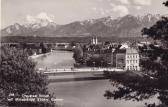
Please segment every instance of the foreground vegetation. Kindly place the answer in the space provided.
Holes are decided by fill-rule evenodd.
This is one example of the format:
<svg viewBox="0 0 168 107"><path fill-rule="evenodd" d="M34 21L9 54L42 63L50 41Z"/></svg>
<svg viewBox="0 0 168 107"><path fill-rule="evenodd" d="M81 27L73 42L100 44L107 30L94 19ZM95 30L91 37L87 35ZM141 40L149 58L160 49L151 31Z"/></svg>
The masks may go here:
<svg viewBox="0 0 168 107"><path fill-rule="evenodd" d="M28 54L26 50L20 50L16 48L12 47L5 46L1 46L0 50L1 52L0 63L1 61L0 68L0 104L7 105L8 105L7 98L10 93L14 93L16 95L20 96L24 94L31 95L45 94L49 94L47 90L47 84L48 86L47 78L46 76L42 74L37 72L35 68L36 64L35 62L34 62L30 59L28 59ZM37 104L36 102L36 107L41 106L39 107L44 107L44 105L46 105L47 104L41 103ZM54 103L48 102L47 106L45 106L46 107L52 107ZM24 103L21 103L17 106L23 106ZM31 105L33 103L29 102L28 105L30 104Z"/></svg>

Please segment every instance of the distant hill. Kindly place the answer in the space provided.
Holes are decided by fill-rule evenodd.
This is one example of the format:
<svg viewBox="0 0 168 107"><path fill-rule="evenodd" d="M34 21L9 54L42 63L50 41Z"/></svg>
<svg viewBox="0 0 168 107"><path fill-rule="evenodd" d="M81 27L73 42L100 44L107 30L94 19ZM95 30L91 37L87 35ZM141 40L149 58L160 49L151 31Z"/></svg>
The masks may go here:
<svg viewBox="0 0 168 107"><path fill-rule="evenodd" d="M1 30L2 37L3 36L21 36L41 37L84 37L96 35L96 36L105 37L125 37L123 38L130 37L141 37L141 32L142 28L152 26L155 22L161 18L161 16L159 15L155 15L147 14L149 15L141 16L135 16L129 15L115 19L113 19L110 17L106 17L97 19L93 19L81 21L78 21L64 25L57 25L56 23L52 22L47 22L45 19L45 22L29 24L21 25L17 23L13 25L7 27Z"/></svg>

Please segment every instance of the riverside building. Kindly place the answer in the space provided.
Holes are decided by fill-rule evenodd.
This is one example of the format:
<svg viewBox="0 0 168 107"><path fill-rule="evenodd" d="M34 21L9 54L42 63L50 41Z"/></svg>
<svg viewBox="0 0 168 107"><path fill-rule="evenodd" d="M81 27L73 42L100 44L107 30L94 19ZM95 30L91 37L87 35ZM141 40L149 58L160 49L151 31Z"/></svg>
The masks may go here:
<svg viewBox="0 0 168 107"><path fill-rule="evenodd" d="M133 48L128 48L127 50L126 48L126 53L125 60L126 64L125 62L126 66L125 64L125 70L129 70L138 71L140 70L139 61L140 63L140 58L139 54L137 50Z"/></svg>

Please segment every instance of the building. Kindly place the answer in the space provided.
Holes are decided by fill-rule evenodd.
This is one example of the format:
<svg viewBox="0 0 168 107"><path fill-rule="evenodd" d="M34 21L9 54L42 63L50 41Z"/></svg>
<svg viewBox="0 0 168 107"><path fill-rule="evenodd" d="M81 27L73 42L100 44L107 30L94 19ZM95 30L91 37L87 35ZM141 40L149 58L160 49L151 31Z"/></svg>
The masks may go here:
<svg viewBox="0 0 168 107"><path fill-rule="evenodd" d="M98 40L97 37L93 37L91 41L91 44L96 45L98 44Z"/></svg>
<svg viewBox="0 0 168 107"><path fill-rule="evenodd" d="M114 57L115 61L114 59L115 62L114 63L116 68L121 69L125 69L126 61L125 63L126 50L124 49L120 50L122 49L120 49L116 51Z"/></svg>
<svg viewBox="0 0 168 107"><path fill-rule="evenodd" d="M140 57L138 51L134 48L129 48L125 49L119 49L114 52L113 61L114 67L119 68L117 69L122 69L134 71L139 71L140 69L139 63L140 61Z"/></svg>
<svg viewBox="0 0 168 107"><path fill-rule="evenodd" d="M121 49L126 49L131 47L127 44L129 43L125 43L121 44L120 50Z"/></svg>
<svg viewBox="0 0 168 107"><path fill-rule="evenodd" d="M125 58L126 64L125 62L126 66L125 64L125 70L132 70L139 71L140 70L139 61L140 63L140 58L139 54L137 50L133 48L130 48L126 49L126 54Z"/></svg>

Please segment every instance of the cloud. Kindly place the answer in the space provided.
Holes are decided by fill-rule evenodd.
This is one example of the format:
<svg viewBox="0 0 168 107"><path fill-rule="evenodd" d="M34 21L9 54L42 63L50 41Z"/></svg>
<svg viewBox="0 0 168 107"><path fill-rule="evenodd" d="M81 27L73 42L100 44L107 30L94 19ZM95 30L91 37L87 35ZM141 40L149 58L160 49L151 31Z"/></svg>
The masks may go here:
<svg viewBox="0 0 168 107"><path fill-rule="evenodd" d="M26 17L26 21L29 23L35 23L36 22L36 18L32 17L34 16L27 15Z"/></svg>
<svg viewBox="0 0 168 107"><path fill-rule="evenodd" d="M112 6L112 11L118 13L119 16L121 17L126 15L129 14L129 11L127 7L123 5L116 5L111 3L110 5Z"/></svg>
<svg viewBox="0 0 168 107"><path fill-rule="evenodd" d="M94 10L92 11L95 12L98 14L103 16L109 14L111 11L111 9L105 9L101 7L99 8L94 7L90 9Z"/></svg>
<svg viewBox="0 0 168 107"><path fill-rule="evenodd" d="M101 15L105 15L105 9L101 8L100 9L100 13Z"/></svg>
<svg viewBox="0 0 168 107"><path fill-rule="evenodd" d="M91 7L92 11L100 15L104 16L107 15L105 16L110 15L115 15L121 17L126 15L129 14L129 9L127 8L131 6L127 5L124 4L127 4L132 3L127 0L118 0L124 3L120 5L119 5L112 2L112 1L108 3L108 7L104 8L106 7ZM107 0L109 1L111 0Z"/></svg>
<svg viewBox="0 0 168 107"><path fill-rule="evenodd" d="M112 7L117 6L113 3L108 4Z"/></svg>
<svg viewBox="0 0 168 107"><path fill-rule="evenodd" d="M134 6L134 8L138 10L142 9L142 6Z"/></svg>
<svg viewBox="0 0 168 107"><path fill-rule="evenodd" d="M97 1L102 2L104 0L99 0Z"/></svg>
<svg viewBox="0 0 168 107"><path fill-rule="evenodd" d="M97 9L98 8L95 7L91 8L92 10L97 11Z"/></svg>
<svg viewBox="0 0 168 107"><path fill-rule="evenodd" d="M151 0L133 0L133 3L137 5L141 5L150 6L151 4Z"/></svg>
<svg viewBox="0 0 168 107"><path fill-rule="evenodd" d="M123 4L127 4L127 5L131 3L127 0L115 0L118 1Z"/></svg>
<svg viewBox="0 0 168 107"><path fill-rule="evenodd" d="M26 21L29 23L33 23L46 22L54 22L54 16L52 15L48 15L47 13L43 12L40 13L34 16L28 15L26 17Z"/></svg>

